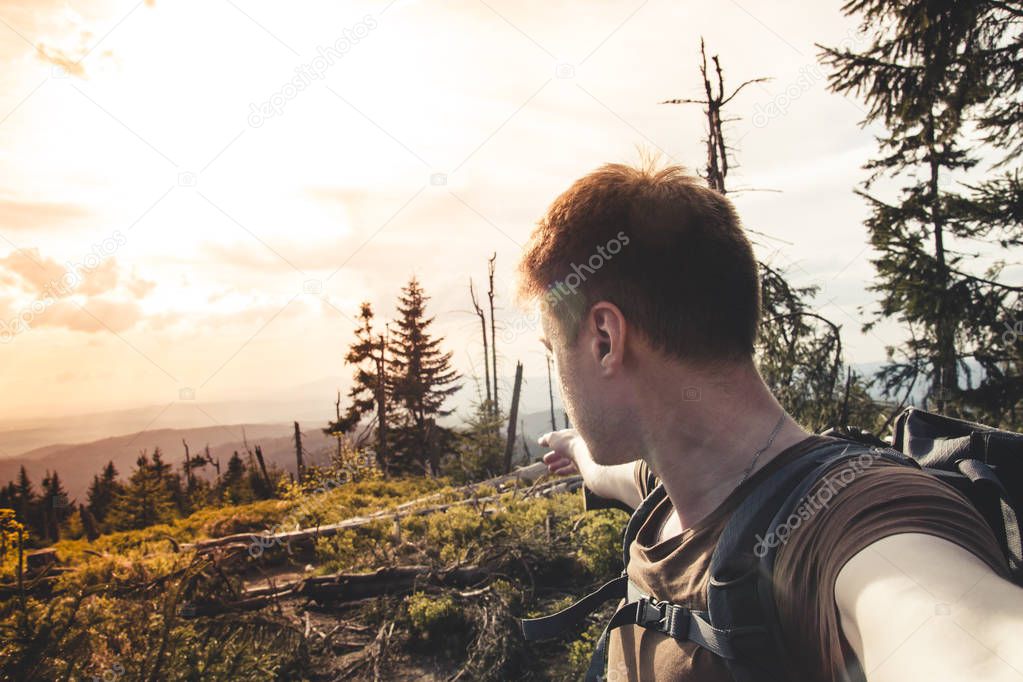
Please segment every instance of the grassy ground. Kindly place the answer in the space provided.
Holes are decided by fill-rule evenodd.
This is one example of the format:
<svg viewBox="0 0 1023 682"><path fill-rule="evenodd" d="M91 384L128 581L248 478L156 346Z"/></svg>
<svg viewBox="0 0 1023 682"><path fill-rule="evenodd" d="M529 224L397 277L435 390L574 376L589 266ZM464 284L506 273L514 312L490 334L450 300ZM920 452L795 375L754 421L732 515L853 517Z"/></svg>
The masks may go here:
<svg viewBox="0 0 1023 682"><path fill-rule="evenodd" d="M535 644L522 642L516 618L554 611L620 571L619 540L626 516L618 510L584 513L579 492L523 500L521 492L503 494L496 503L469 505L403 519L399 539L389 518L302 546L271 546L257 553L226 550L201 556L181 545L228 534L323 525L386 509L429 495L423 506L461 499L466 493L443 479L409 478L349 483L323 493L292 491L286 499L204 510L172 524L104 536L95 541L62 541L55 546L65 573L19 590L10 562L5 568L0 606L0 678L22 680L131 680L576 679L581 674L600 623L595 619L578 638ZM410 594L383 595L343 604L295 599L276 601L259 610L244 611L221 607L238 601L245 589L309 575L362 571L396 565L425 565L439 570L459 565L477 565L487 574L479 584L454 588L422 583ZM218 615L186 619L189 605L200 603L220 608ZM496 492L477 490L479 497Z"/></svg>

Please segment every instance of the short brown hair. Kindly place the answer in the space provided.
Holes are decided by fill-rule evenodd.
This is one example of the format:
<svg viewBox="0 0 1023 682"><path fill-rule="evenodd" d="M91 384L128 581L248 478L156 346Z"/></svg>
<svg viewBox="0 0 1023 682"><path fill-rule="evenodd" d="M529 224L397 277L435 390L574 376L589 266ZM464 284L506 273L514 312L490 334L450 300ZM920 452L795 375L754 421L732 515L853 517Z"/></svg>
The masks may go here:
<svg viewBox="0 0 1023 682"><path fill-rule="evenodd" d="M760 315L760 291L757 266L752 249L733 206L727 198L679 166L638 168L620 164L607 164L579 180L557 198L535 228L520 264L520 293L530 298L543 298L573 343L581 320L593 304L604 299L617 305L626 317L655 347L687 360L726 360L752 356ZM610 251L616 241L619 250Z"/></svg>

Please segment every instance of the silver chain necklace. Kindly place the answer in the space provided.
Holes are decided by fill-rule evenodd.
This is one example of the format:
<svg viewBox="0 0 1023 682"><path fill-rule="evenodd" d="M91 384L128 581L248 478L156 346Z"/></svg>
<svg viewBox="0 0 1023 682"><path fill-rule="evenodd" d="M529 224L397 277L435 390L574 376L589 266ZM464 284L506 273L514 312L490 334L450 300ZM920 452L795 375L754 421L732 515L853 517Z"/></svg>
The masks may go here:
<svg viewBox="0 0 1023 682"><path fill-rule="evenodd" d="M760 455L770 448L781 429L786 415L784 410L781 416L771 433L765 445L764 445L754 453L752 460L749 466L746 470L742 478L733 489L733 491L739 487L748 477L752 471ZM659 536L664 529L671 517L670 513L659 525L655 537Z"/></svg>
<svg viewBox="0 0 1023 682"><path fill-rule="evenodd" d="M735 487L737 488L745 481L752 471L760 455L771 447L783 424L785 416L784 411L772 431L767 443L762 447L756 451L750 464L739 483Z"/></svg>

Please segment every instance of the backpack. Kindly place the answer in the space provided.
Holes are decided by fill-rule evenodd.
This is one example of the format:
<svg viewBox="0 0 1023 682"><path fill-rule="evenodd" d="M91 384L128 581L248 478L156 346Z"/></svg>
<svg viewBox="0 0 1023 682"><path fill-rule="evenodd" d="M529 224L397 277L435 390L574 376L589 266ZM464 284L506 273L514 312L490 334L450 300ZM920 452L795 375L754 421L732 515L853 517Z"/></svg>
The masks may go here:
<svg viewBox="0 0 1023 682"><path fill-rule="evenodd" d="M621 575L554 615L520 620L525 640L550 639L575 626L609 599L627 599L608 622L596 644L585 678L587 682L605 679L609 631L626 624L635 624L705 648L724 660L735 682L783 681L791 678L773 593L773 566L780 543L761 543L793 514L814 485L833 467L862 457L881 458L925 471L957 489L977 508L994 532L1004 552L1012 581L1023 586L1023 552L1016 510L1023 501L1023 434L1005 431L908 407L895 419L892 445L854 429L830 429L821 434L830 439L779 468L758 484L733 512L722 532L711 559L705 611L694 610L644 593L628 579L629 548L648 515L667 493L658 483L634 511L623 533L623 570ZM865 674L854 666L846 672L846 682L864 682Z"/></svg>

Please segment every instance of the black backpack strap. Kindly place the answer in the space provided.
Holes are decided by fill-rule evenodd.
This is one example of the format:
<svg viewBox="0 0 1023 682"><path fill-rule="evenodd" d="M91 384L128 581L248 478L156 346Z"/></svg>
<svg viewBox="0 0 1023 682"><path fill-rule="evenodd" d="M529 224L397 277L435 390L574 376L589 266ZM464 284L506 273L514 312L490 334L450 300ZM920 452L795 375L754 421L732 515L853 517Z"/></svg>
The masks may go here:
<svg viewBox="0 0 1023 682"><path fill-rule="evenodd" d="M520 620L523 636L528 641L552 638L577 625L586 617L610 599L623 599L629 597L627 570L623 570L622 574L563 610L543 617ZM623 565L627 567L630 556L630 547L640 528L653 509L667 495L662 485L658 485L641 503L632 514L623 534ZM601 675L606 667L606 651L608 635L611 628L609 623L600 637L591 660L591 669L599 664Z"/></svg>
<svg viewBox="0 0 1023 682"><path fill-rule="evenodd" d="M1014 581L1019 583L1023 573L1023 543L1021 543L1020 527L1017 516L1008 492L1004 485L989 465L977 459L963 459L956 463L957 469L975 485L984 485L990 487L999 501L1004 526L1005 542L1004 549L1008 558L1009 569Z"/></svg>
<svg viewBox="0 0 1023 682"><path fill-rule="evenodd" d="M587 616L608 600L614 598L620 599L625 597L627 592L626 586L627 577L623 575L608 582L568 607L553 614L541 617L528 619L521 619L521 626L524 638L528 641L553 638L582 621Z"/></svg>
<svg viewBox="0 0 1023 682"><path fill-rule="evenodd" d="M785 523L815 484L833 467L841 462L866 457L865 465L878 457L921 468L915 460L889 448L872 447L858 443L835 440L812 450L775 471L752 491L732 515L721 535L712 557L707 599L710 621L718 628L733 632L732 645L735 656L725 660L736 682L774 681L791 679L786 663L789 659L783 642L773 589L774 560L781 542L772 543L774 530ZM849 672L849 679L863 680L862 671Z"/></svg>

